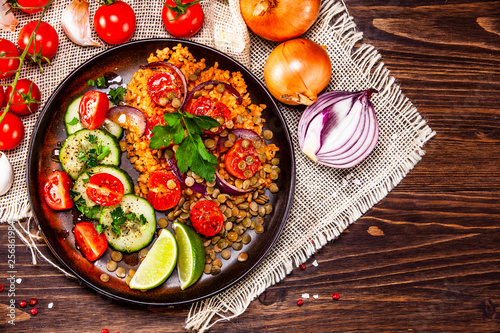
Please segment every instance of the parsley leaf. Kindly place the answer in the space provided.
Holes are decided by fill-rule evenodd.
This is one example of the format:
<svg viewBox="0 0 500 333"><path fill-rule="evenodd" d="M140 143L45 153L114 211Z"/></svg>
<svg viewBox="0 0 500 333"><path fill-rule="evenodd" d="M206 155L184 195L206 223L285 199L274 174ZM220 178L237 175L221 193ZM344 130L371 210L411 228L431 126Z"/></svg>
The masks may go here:
<svg viewBox="0 0 500 333"><path fill-rule="evenodd" d="M111 88L109 92L108 93L110 101L114 104L117 105L122 101L123 101L123 96L126 92L126 88L120 86L116 88Z"/></svg>
<svg viewBox="0 0 500 333"><path fill-rule="evenodd" d="M78 151L78 158L82 161L86 162L86 167L91 168L97 166L101 160L105 159L111 152L110 148L107 146L102 146L101 142L98 145L98 140L96 135L91 134L87 136L87 140L94 146L87 151L88 152L82 151Z"/></svg>
<svg viewBox="0 0 500 333"><path fill-rule="evenodd" d="M68 121L68 125L71 125L72 126L77 124L79 120L75 117L69 122Z"/></svg>
<svg viewBox="0 0 500 333"><path fill-rule="evenodd" d="M89 79L87 83L87 86L95 86L95 81L93 79Z"/></svg>
<svg viewBox="0 0 500 333"><path fill-rule="evenodd" d="M139 219L142 225L146 224L147 223L147 219L146 218L142 213L139 217Z"/></svg>
<svg viewBox="0 0 500 333"><path fill-rule="evenodd" d="M215 181L215 165L217 165L217 158L212 154L207 151L200 137L203 131L220 125L216 120L208 116L198 116L185 112L176 112L163 115L167 125L160 125L154 126L152 132L154 133L150 141L149 147L152 149L159 149L172 143L179 144L179 148L176 150L175 155L177 159L177 164L181 172L184 173L189 169L209 182Z"/></svg>
<svg viewBox="0 0 500 333"><path fill-rule="evenodd" d="M86 200L82 197L80 193L72 190L70 190L69 193L76 207L82 214L83 215L91 219L98 219L101 213L101 211L102 207L98 205L91 206L87 206Z"/></svg>
<svg viewBox="0 0 500 333"><path fill-rule="evenodd" d="M97 78L97 87L101 88L105 88L107 87L106 78L103 76Z"/></svg>
<svg viewBox="0 0 500 333"><path fill-rule="evenodd" d="M107 228L109 227L102 224L98 224L96 225L95 226L96 231L100 234Z"/></svg>

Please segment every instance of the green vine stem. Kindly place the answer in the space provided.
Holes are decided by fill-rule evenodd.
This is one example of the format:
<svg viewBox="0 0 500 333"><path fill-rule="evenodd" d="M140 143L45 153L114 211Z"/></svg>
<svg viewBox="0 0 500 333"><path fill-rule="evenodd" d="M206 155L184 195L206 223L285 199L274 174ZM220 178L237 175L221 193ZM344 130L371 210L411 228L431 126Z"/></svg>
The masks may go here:
<svg viewBox="0 0 500 333"><path fill-rule="evenodd" d="M14 92L16 86L20 76L21 71L24 65L24 61L28 53L29 48L34 39L35 39L36 33L42 20L42 19L50 5L52 4L53 0L49 0L46 5L41 8L43 8L37 23L36 27L31 35L26 47L22 53L19 57L17 57L20 61L18 69L16 71L13 82L9 84L3 85L1 86L12 86L12 91ZM9 108L14 94L12 93L9 98L6 105L5 109L0 116L0 124L9 110ZM39 64L40 68L43 73L43 67L42 69L40 62ZM31 95L31 86L29 91L28 95ZM15 8L22 8L19 6L15 6ZM29 7L21 7L23 8L27 8Z"/></svg>

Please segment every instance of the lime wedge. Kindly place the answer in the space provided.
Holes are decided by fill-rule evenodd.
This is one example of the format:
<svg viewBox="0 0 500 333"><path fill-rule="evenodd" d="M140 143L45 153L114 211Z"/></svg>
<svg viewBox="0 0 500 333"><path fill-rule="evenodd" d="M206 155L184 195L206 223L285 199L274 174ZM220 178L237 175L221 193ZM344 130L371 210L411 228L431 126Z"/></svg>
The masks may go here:
<svg viewBox="0 0 500 333"><path fill-rule="evenodd" d="M175 222L172 225L174 229L177 242L179 249L179 253L177 263L177 269L182 291L195 283L201 276L203 272L205 264L205 250L202 239L198 233L190 226L183 223Z"/></svg>
<svg viewBox="0 0 500 333"><path fill-rule="evenodd" d="M172 273L176 265L178 254L178 249L176 241L172 233L166 229L162 229L158 237L143 261L140 265L135 274L131 280L129 285L131 289L149 290L162 284Z"/></svg>

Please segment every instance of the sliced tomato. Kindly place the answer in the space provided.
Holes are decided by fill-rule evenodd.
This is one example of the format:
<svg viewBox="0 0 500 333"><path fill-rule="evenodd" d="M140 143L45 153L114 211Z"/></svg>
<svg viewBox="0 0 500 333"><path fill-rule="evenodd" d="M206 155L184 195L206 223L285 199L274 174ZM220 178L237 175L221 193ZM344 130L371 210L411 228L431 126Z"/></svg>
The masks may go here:
<svg viewBox="0 0 500 333"><path fill-rule="evenodd" d="M94 202L99 205L104 206L112 206L120 203L123 197L124 193L124 186L122 182L118 178L113 175L106 173L99 173L91 176L87 185L86 192L87 196Z"/></svg>
<svg viewBox="0 0 500 333"><path fill-rule="evenodd" d="M85 128L90 129L95 129L102 125L106 117L107 113L109 109L109 101L107 96L105 93L96 91L90 91L85 93L80 102L79 107L79 111L80 119Z"/></svg>
<svg viewBox="0 0 500 333"><path fill-rule="evenodd" d="M55 171L50 174L47 179L44 186L44 197L46 202L52 209L56 210L60 210L69 209L73 207L73 202L70 196L70 191L73 185L72 181L68 174L62 171Z"/></svg>
<svg viewBox="0 0 500 333"><path fill-rule="evenodd" d="M210 237L215 235L222 230L223 222L223 215L218 206L212 201L208 200L204 200L199 202L195 204L190 213L190 219L195 230L202 235Z"/></svg>
<svg viewBox="0 0 500 333"><path fill-rule="evenodd" d="M235 177L242 179L247 179L252 177L256 173L258 169L261 164L258 153L257 153L250 140L244 139L238 139L231 148L226 154L225 159L225 166L228 172Z"/></svg>
<svg viewBox="0 0 500 333"><path fill-rule="evenodd" d="M192 101L188 109L188 112L195 115L200 115L209 116L213 118L218 121L221 125L219 127L215 127L209 130L204 130L204 133L209 134L217 134L221 132L226 128L226 124L230 119L230 111L226 105L222 102L218 102L214 103L211 99L205 97L201 97L197 99Z"/></svg>
<svg viewBox="0 0 500 333"><path fill-rule="evenodd" d="M159 125L167 125L167 124L164 119L164 115L155 115L147 120L146 128L144 136L149 140L151 140L151 138L154 134L152 131L154 126Z"/></svg>
<svg viewBox="0 0 500 333"><path fill-rule="evenodd" d="M169 72L161 72L153 75L149 78L147 82L147 86L148 92L152 100L157 104L164 107L172 104L172 98L168 98L169 93L173 91L174 97L181 98L181 92L175 81L175 75Z"/></svg>
<svg viewBox="0 0 500 333"><path fill-rule="evenodd" d="M81 222L75 225L74 230L76 244L80 249L80 250L87 259L91 261L95 261L96 260L103 255L107 248L108 243L106 237L104 233L99 234L92 223L88 222Z"/></svg>
<svg viewBox="0 0 500 333"><path fill-rule="evenodd" d="M156 171L151 174L148 180L148 185L149 191L147 195L147 199L154 209L162 211L175 207L179 201L181 196L181 187L179 182L175 176L171 172L165 171Z"/></svg>

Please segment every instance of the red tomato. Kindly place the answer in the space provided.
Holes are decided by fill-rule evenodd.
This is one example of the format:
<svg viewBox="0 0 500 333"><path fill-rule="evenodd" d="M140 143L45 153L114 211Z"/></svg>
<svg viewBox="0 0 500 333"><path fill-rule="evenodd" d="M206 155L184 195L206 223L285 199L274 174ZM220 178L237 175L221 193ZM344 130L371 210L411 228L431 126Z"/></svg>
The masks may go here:
<svg viewBox="0 0 500 333"><path fill-rule="evenodd" d="M117 1L108 5L103 5L98 8L94 16L94 26L97 34L106 42L112 44L121 44L129 40L134 33L136 26L136 16L131 6L122 1Z"/></svg>
<svg viewBox="0 0 500 333"><path fill-rule="evenodd" d="M124 193L124 186L122 182L116 177L110 174L106 173L99 173L91 176L87 185L86 192L87 196L93 201L97 204L103 206L112 206L120 203L123 197Z"/></svg>
<svg viewBox="0 0 500 333"><path fill-rule="evenodd" d="M17 46L9 40L0 38L0 54L5 54L0 59L0 79L6 78L14 75L16 71L19 67L20 61L19 59L6 59L9 57L19 57L20 55Z"/></svg>
<svg viewBox="0 0 500 333"><path fill-rule="evenodd" d="M166 106L171 105L171 102L167 96L169 92L173 92L177 98L181 98L181 93L179 88L175 82L175 77L172 73L166 72L161 72L153 75L149 78L147 82L147 86L148 92L152 100L157 104L161 106Z"/></svg>
<svg viewBox="0 0 500 333"><path fill-rule="evenodd" d="M202 27L204 20L204 14L201 6L198 1L188 0L167 0L164 4L162 11L162 20L168 32L177 37L190 37L197 33ZM178 16L178 13L184 13Z"/></svg>
<svg viewBox="0 0 500 333"><path fill-rule="evenodd" d="M242 179L247 179L252 177L257 171L261 163L258 154L252 144L250 140L244 139L238 139L231 148L226 154L225 161L225 165L228 172L235 177ZM242 143L246 140L250 144L245 148L246 143Z"/></svg>
<svg viewBox="0 0 500 333"><path fill-rule="evenodd" d="M147 120L146 128L144 136L149 140L151 140L151 138L154 134L152 131L154 126L159 125L167 125L167 124L164 119L164 115L155 115Z"/></svg>
<svg viewBox="0 0 500 333"><path fill-rule="evenodd" d="M53 171L48 177L45 183L44 188L44 197L46 202L52 209L57 210L62 210L69 209L73 207L73 202L69 194L72 187L73 183L71 179L67 173L60 171Z"/></svg>
<svg viewBox="0 0 500 333"><path fill-rule="evenodd" d="M4 107L5 101L5 92L3 86L0 86L0 109L3 105Z"/></svg>
<svg viewBox="0 0 500 333"><path fill-rule="evenodd" d="M147 199L154 209L162 211L173 208L179 202L181 195L181 187L179 182L175 176L171 172L163 171L156 171L151 174L148 181L148 185L149 191L147 195Z"/></svg>
<svg viewBox="0 0 500 333"><path fill-rule="evenodd" d="M199 201L191 210L190 215L190 219L195 230L202 235L210 237L215 235L222 230L223 222L223 215L218 206L213 202L209 200Z"/></svg>
<svg viewBox="0 0 500 333"><path fill-rule="evenodd" d="M219 122L221 126L213 128L209 130L204 130L204 133L209 134L217 134L223 131L226 127L226 123L230 118L230 111L224 103L220 102L213 103L211 99L204 97L200 97L192 102L188 108L188 112L195 115L202 115L209 116L213 118Z"/></svg>
<svg viewBox="0 0 500 333"><path fill-rule="evenodd" d="M16 114L20 116L30 114L35 112L38 108L41 101L41 95L40 91L38 87L35 83L30 80L26 79L21 79L17 81L14 91L9 110ZM9 85L5 91L6 101L10 100L12 93L12 86ZM30 97L26 96L27 100L23 99L23 95L29 95Z"/></svg>
<svg viewBox="0 0 500 333"><path fill-rule="evenodd" d="M22 6L23 7L43 7L47 4L49 0L17 0L18 4ZM43 8L33 9L27 9L19 8L23 11L30 14L41 12Z"/></svg>
<svg viewBox="0 0 500 333"><path fill-rule="evenodd" d="M97 260L106 251L108 243L106 237L104 233L99 234L92 223L88 222L81 222L75 225L74 230L76 244L84 255L88 260L93 261Z"/></svg>
<svg viewBox="0 0 500 333"><path fill-rule="evenodd" d="M105 93L96 91L87 91L82 98L79 105L79 110L80 120L85 128L92 130L97 128L102 125L106 117L107 113L109 109L109 101L107 96Z"/></svg>
<svg viewBox="0 0 500 333"><path fill-rule="evenodd" d="M24 126L20 118L11 112L7 112L4 117L0 124L0 150L9 150L14 148L18 146L22 142L24 135Z"/></svg>
<svg viewBox="0 0 500 333"><path fill-rule="evenodd" d="M56 31L48 22L41 21L36 33L35 41L31 43L27 52L32 55L41 54L41 57L44 58L50 59L56 54L58 47L58 36ZM26 24L21 30L19 34L18 41L18 45L21 49L25 50L28 44L30 38L38 23L38 21L33 21Z"/></svg>

